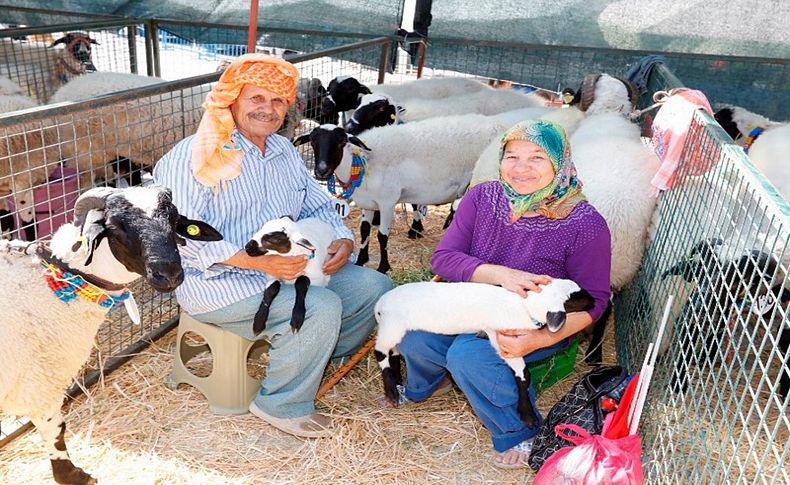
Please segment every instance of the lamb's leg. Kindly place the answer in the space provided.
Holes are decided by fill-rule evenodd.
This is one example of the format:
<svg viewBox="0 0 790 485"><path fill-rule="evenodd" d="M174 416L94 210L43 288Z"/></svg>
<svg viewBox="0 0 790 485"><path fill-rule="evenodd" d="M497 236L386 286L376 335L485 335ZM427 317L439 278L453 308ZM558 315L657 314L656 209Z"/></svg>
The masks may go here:
<svg viewBox="0 0 790 485"><path fill-rule="evenodd" d="M402 385L403 381L401 371L401 357L397 350L397 344L402 340L405 335L405 331L401 325L382 322L380 314L376 316L379 321L379 331L374 349L374 355L382 372L385 398L394 406L397 407L399 403L399 395L397 389L397 385Z"/></svg>
<svg viewBox="0 0 790 485"><path fill-rule="evenodd" d="M388 236L393 218L395 205L394 203L390 205L384 204L380 204L381 212L381 223L377 237L380 246L381 256L380 262L377 270L381 273L387 273L391 267L389 263L387 250Z"/></svg>
<svg viewBox="0 0 790 485"><path fill-rule="evenodd" d="M445 230L449 227L451 223L454 218L455 210L451 204L451 208L449 213L443 225L443 230Z"/></svg>
<svg viewBox="0 0 790 485"><path fill-rule="evenodd" d="M369 238L371 230L371 221L373 218L374 211L366 210L362 210L362 220L360 228L360 234L361 242L356 264L362 266L369 261Z"/></svg>
<svg viewBox="0 0 790 485"><path fill-rule="evenodd" d="M590 365L600 365L602 362L602 344L607 323L612 311L612 304L610 300L602 316L594 323L592 336L585 356L585 362Z"/></svg>
<svg viewBox="0 0 790 485"><path fill-rule="evenodd" d="M413 220L410 228L408 234L408 239L417 239L423 237L424 227L422 223L422 218L423 216L421 210L420 211L421 206L415 204L411 204L413 212Z"/></svg>
<svg viewBox="0 0 790 485"><path fill-rule="evenodd" d="M530 428L536 428L538 421L537 414L533 406L529 396L529 390L531 382L531 375L525 363L523 358L505 358L504 360L514 372L518 393L518 402L517 407L518 413L525 425Z"/></svg>
<svg viewBox="0 0 790 485"><path fill-rule="evenodd" d="M65 423L58 407L49 417L31 419L38 430L50 457L54 480L61 484L75 484L83 485L96 483L95 479L73 464L68 454L65 443Z"/></svg>
<svg viewBox="0 0 790 485"><path fill-rule="evenodd" d="M784 322L779 322L782 327L778 343L780 351L784 356L784 362L780 369L780 382L778 392L782 398L787 398L790 387L790 328L787 327L788 324Z"/></svg>
<svg viewBox="0 0 790 485"><path fill-rule="evenodd" d="M310 284L310 280L307 276L303 275L297 278L294 284L296 296L294 307L292 312L291 327L294 333L298 332L301 328L304 322L306 313L305 302L306 294Z"/></svg>
<svg viewBox="0 0 790 485"><path fill-rule="evenodd" d="M268 286L264 292L262 302L258 310L255 315L253 323L253 333L257 336L265 329L270 309L271 303L280 291L281 285L280 281L275 280Z"/></svg>

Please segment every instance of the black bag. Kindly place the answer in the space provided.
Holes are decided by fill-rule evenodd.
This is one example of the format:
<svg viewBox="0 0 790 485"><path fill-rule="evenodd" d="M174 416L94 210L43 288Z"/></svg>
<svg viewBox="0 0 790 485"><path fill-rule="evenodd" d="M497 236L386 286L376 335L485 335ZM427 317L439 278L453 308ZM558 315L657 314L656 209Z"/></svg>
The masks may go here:
<svg viewBox="0 0 790 485"><path fill-rule="evenodd" d="M607 395L615 397L618 402L629 379L629 375L626 370L618 366L597 367L587 374L571 388L569 392L552 407L533 443L532 450L529 457L529 465L536 472L550 456L562 447L573 446L572 443L556 435L555 426L559 424L573 424L579 426L592 434L600 434L603 428L604 416L600 402L603 397Z"/></svg>

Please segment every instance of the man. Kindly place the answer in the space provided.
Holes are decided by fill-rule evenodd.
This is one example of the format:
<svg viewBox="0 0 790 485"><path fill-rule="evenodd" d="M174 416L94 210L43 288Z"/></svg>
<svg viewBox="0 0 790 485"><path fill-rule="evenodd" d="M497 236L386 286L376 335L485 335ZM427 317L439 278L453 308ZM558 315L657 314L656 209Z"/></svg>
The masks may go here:
<svg viewBox="0 0 790 485"><path fill-rule="evenodd" d="M298 72L291 63L259 54L241 55L227 68L204 102L205 112L196 134L181 141L156 164L154 180L172 189L174 202L181 214L206 221L225 235L223 242L189 243L181 249L186 281L175 291L181 308L199 321L215 324L247 338L264 338L271 341L270 362L258 393L249 408L252 413L281 430L302 437L319 437L331 434L331 419L315 412L314 400L325 367L330 358L339 361L357 351L375 327L373 308L378 298L392 286L386 275L348 263L353 249L353 235L332 208L330 198L308 173L299 154L287 139L276 134L290 105L295 101ZM286 215L295 218L317 217L333 226L336 238L328 249L330 256L322 269L333 276L327 288L313 287L307 293L305 323L295 335L289 327L295 296L293 285L284 285L271 306L266 329L257 337L252 334L252 320L261 303L268 278L295 279L306 268L306 256L283 257L278 255L248 256L242 248L266 221Z"/></svg>

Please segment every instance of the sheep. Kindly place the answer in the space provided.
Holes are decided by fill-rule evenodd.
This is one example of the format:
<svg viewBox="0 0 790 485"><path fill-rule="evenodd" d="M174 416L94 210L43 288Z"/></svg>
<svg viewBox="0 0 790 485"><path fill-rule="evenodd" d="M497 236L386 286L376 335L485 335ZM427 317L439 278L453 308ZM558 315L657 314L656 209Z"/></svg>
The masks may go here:
<svg viewBox="0 0 790 485"><path fill-rule="evenodd" d="M0 273L4 279L0 300L4 313L0 329L0 407L6 415L27 415L36 426L49 452L54 478L57 483L82 484L96 483L94 479L70 461L64 442L65 424L60 410L64 391L90 354L96 334L110 308L123 301L134 320L140 319L126 286L142 275L156 291L169 292L179 285L184 277L177 245L185 238L211 241L221 239L221 235L209 225L181 217L172 202L170 190L160 186L123 189L94 188L81 195L75 205L73 222L60 226L50 241L51 253L41 246L20 241L0 241ZM101 296L97 302L79 298L67 282L59 297L50 286L79 277ZM39 258L22 257L36 250Z"/></svg>
<svg viewBox="0 0 790 485"><path fill-rule="evenodd" d="M368 242L374 210L380 210L381 218L378 239L381 249L381 259L377 270L385 274L390 268L386 247L395 206L400 202L428 205L449 203L461 196L469 183L474 162L483 149L504 127L494 119L480 115L469 114L464 116L434 118L418 122L374 128L365 133L365 142L334 125L323 125L293 141L296 146L310 142L315 156L314 176L320 180L331 179L328 183L334 188L334 180L345 180L346 189L341 197L352 197L356 205L363 209L361 228L361 244L357 264L362 265L368 261ZM354 183L351 178L353 164L365 167Z"/></svg>
<svg viewBox="0 0 790 485"><path fill-rule="evenodd" d="M21 72L40 73L36 78L36 84L28 86L29 95L42 103L48 102L53 93L62 85L74 78L96 70L92 62L92 44L99 43L84 32L70 32L50 44L48 49L39 43L16 42L10 39L0 39L0 76L15 77ZM64 44L63 48L52 48L60 44Z"/></svg>
<svg viewBox="0 0 790 485"><path fill-rule="evenodd" d="M755 165L777 189L780 195L786 199L790 199L790 174L787 168L790 163L790 123L778 123L740 107L732 106L725 106L715 113L714 118L736 142L740 142L746 152Z"/></svg>
<svg viewBox="0 0 790 485"><path fill-rule="evenodd" d="M318 78L299 78L297 88L297 99L302 113L304 117L318 121L320 114L323 101L327 94L326 90Z"/></svg>
<svg viewBox="0 0 790 485"><path fill-rule="evenodd" d="M501 355L495 335L497 330L518 329L528 330L548 327L551 332L559 331L566 321L566 313L590 310L594 304L591 295L571 280L556 279L541 287L541 292L530 292L526 298L501 287L487 284L466 282L452 283L421 282L402 285L384 294L376 304L374 312L378 325L378 333L373 352L382 371L386 399L396 407L398 402L397 385L401 384L400 357L396 347L408 330L420 330L447 335L452 335L484 332L495 350ZM519 415L528 427L535 427L538 418L529 399L530 374L522 358L503 358L514 372L519 392L518 407Z"/></svg>
<svg viewBox="0 0 790 485"><path fill-rule="evenodd" d="M332 123L330 124L339 124L339 113L355 109L360 103L362 96L366 94L371 94L370 89L351 76L338 76L329 83L327 90L328 94L322 101L320 116L316 121L323 124Z"/></svg>
<svg viewBox="0 0 790 485"><path fill-rule="evenodd" d="M15 111L27 109L37 106L37 103L27 96L21 87L6 77L0 76L0 114Z"/></svg>
<svg viewBox="0 0 790 485"><path fill-rule="evenodd" d="M317 218L307 218L296 221L287 216L264 223L245 246L246 253L251 256L261 256L271 252L284 256L308 255L309 259L303 274L294 281L285 281L295 285L296 297L290 326L294 332L298 332L304 323L305 315L305 296L310 285L324 287L329 283L330 277L323 272L323 266L328 256L328 248L334 239L334 232L329 224ZM280 291L281 282L271 276L264 292L262 303L254 318L253 331L257 337L265 328L271 303Z"/></svg>
<svg viewBox="0 0 790 485"><path fill-rule="evenodd" d="M519 90L506 88L500 89L484 87L484 89L470 94L466 94L436 99L415 99L397 100L406 109L402 119L407 122L417 121L433 117L442 116L458 115L472 113L487 115L493 115L520 108L537 107L545 107L545 100L539 96L525 94Z"/></svg>
<svg viewBox="0 0 790 485"><path fill-rule="evenodd" d="M683 304L675 325L686 334L682 338L681 345L702 346L694 351L699 362L708 363L720 355L721 341L728 336L725 332L716 332L716 326L724 326L740 313L747 319L755 318L766 320L758 326L771 329L770 320L774 318L782 319L790 298L790 291L785 286L785 273L778 267L776 258L761 250L754 249L738 252L735 247L718 238L704 239L693 246L687 257L662 273L662 279L676 275L694 287ZM790 389L790 325L785 321L780 321L776 341L783 363L780 373L778 394L783 398L787 396ZM676 359L672 377L673 387L676 391L684 390L688 383L687 368L682 359ZM775 312L771 318L771 310Z"/></svg>
<svg viewBox="0 0 790 485"><path fill-rule="evenodd" d="M398 105L396 101L391 97L385 94L366 94L361 98L359 106L354 110L351 116L344 126L346 133L357 136L371 128L403 123L401 117L405 110L402 106Z"/></svg>
<svg viewBox="0 0 790 485"><path fill-rule="evenodd" d="M388 95L399 101L417 99L425 99L429 100L475 93L482 90L487 89L486 85L474 79L458 77L442 78L420 79L401 84L381 84L369 87L373 93L384 94Z"/></svg>

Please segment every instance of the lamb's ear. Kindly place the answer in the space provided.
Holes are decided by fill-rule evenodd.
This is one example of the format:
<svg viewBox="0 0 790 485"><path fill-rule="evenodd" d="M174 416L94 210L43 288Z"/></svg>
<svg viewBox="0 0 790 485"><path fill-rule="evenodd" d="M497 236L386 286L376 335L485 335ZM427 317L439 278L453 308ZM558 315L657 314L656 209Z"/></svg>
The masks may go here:
<svg viewBox="0 0 790 485"><path fill-rule="evenodd" d="M366 85L362 84L360 84L361 88L361 93L364 94L372 94L372 92Z"/></svg>
<svg viewBox="0 0 790 485"><path fill-rule="evenodd" d="M693 275L698 272L702 264L698 262L683 261L676 264L663 273L662 274L662 279L666 279L669 275L680 276L687 282L693 282Z"/></svg>
<svg viewBox="0 0 790 485"><path fill-rule="evenodd" d="M89 37L87 38L91 44L100 45L95 39Z"/></svg>
<svg viewBox="0 0 790 485"><path fill-rule="evenodd" d="M297 147L309 142L310 140L310 135L308 134L303 134L305 135L301 135L293 140L292 144L296 147Z"/></svg>
<svg viewBox="0 0 790 485"><path fill-rule="evenodd" d="M175 229L176 234L185 238L198 241L218 241L223 239L222 234L210 225L202 221L192 220L180 215L179 216Z"/></svg>
<svg viewBox="0 0 790 485"><path fill-rule="evenodd" d="M60 38L56 40L49 45L49 47L53 47L58 44L70 42L71 38L71 34L67 34L67 35Z"/></svg>
<svg viewBox="0 0 790 485"><path fill-rule="evenodd" d="M581 289L572 293L564 304L565 312L570 313L585 311L592 309L594 305L594 300L591 294L587 290Z"/></svg>
<svg viewBox="0 0 790 485"><path fill-rule="evenodd" d="M355 136L351 135L350 134L347 138L349 143L350 143L364 149L364 150L368 151L372 151L370 148L365 145L365 143Z"/></svg>
<svg viewBox="0 0 790 485"><path fill-rule="evenodd" d="M104 212L98 209L91 209L85 216L85 221L80 229L81 235L80 241L71 248L75 251L79 249L80 243L85 245L88 254L84 266L91 264L94 252L99 245L101 241L106 235L106 229L105 225Z"/></svg>

